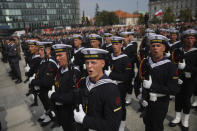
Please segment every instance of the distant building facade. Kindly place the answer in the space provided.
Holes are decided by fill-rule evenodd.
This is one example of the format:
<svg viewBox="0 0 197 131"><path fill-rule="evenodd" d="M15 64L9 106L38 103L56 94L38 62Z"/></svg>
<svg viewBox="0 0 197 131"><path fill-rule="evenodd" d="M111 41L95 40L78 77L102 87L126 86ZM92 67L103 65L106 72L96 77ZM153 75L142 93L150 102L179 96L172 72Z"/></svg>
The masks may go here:
<svg viewBox="0 0 197 131"><path fill-rule="evenodd" d="M196 19L197 18L194 18L196 16L197 10L197 0L149 0L149 9L150 19L152 19L155 13L161 9L163 10L161 11L165 11L169 6L173 11L174 14L177 18L180 14L180 10L190 9L192 13L193 18Z"/></svg>
<svg viewBox="0 0 197 131"><path fill-rule="evenodd" d="M113 12L117 15L115 16L118 16L120 24L123 25L136 25L138 22L139 16L141 15L137 14L131 14L126 12L120 11L122 10L118 10Z"/></svg>
<svg viewBox="0 0 197 131"><path fill-rule="evenodd" d="M54 27L63 26L69 26L77 24L79 24L80 18L80 13L79 0L0 0L0 26L7 26L7 25L12 29L26 29L31 28L29 29L44 28Z"/></svg>

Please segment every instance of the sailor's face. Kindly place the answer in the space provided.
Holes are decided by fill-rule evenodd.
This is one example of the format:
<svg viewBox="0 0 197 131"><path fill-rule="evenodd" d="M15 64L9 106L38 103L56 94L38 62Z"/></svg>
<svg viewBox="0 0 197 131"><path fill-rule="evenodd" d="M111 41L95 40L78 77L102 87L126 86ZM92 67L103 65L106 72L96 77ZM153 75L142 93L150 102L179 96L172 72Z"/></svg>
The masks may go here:
<svg viewBox="0 0 197 131"><path fill-rule="evenodd" d="M44 58L45 54L44 53L44 48L39 48L39 50L40 58Z"/></svg>
<svg viewBox="0 0 197 131"><path fill-rule="evenodd" d="M172 41L176 41L177 39L177 34L172 34L171 33L170 38Z"/></svg>
<svg viewBox="0 0 197 131"><path fill-rule="evenodd" d="M74 39L74 45L76 48L80 46L82 42L82 41L78 39Z"/></svg>
<svg viewBox="0 0 197 131"><path fill-rule="evenodd" d="M68 63L67 62L67 56L66 52L58 52L60 53L56 53L56 58L58 63L61 67L64 66L62 67L67 67Z"/></svg>
<svg viewBox="0 0 197 131"><path fill-rule="evenodd" d="M99 48L99 46L100 42L97 40L91 40L90 43L92 48Z"/></svg>
<svg viewBox="0 0 197 131"><path fill-rule="evenodd" d="M185 43L183 43L187 45L185 46L193 47L194 44L196 40L195 36L189 36L185 38Z"/></svg>
<svg viewBox="0 0 197 131"><path fill-rule="evenodd" d="M90 60L86 60L85 63L88 74L91 79L97 79L103 72L103 68L105 64L105 61L104 60L88 59Z"/></svg>
<svg viewBox="0 0 197 131"><path fill-rule="evenodd" d="M129 37L127 36L125 38L124 36L123 42L124 40L124 45L129 43Z"/></svg>
<svg viewBox="0 0 197 131"><path fill-rule="evenodd" d="M158 58L164 57L163 56L163 54L165 50L165 46L163 44L159 43L152 43L150 46L150 50L153 57Z"/></svg>
<svg viewBox="0 0 197 131"><path fill-rule="evenodd" d="M121 52L122 46L122 44L120 43L113 43L112 45L113 51L114 53L118 53Z"/></svg>
<svg viewBox="0 0 197 131"><path fill-rule="evenodd" d="M29 48L29 49L32 55L33 54L36 52L37 52L38 48L38 47L34 45L30 45Z"/></svg>

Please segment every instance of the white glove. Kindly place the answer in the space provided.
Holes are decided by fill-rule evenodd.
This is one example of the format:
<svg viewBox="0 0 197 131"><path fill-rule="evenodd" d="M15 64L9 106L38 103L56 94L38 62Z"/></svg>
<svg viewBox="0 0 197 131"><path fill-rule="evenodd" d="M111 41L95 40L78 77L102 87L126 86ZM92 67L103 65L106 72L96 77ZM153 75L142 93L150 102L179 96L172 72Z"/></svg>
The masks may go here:
<svg viewBox="0 0 197 131"><path fill-rule="evenodd" d="M152 80L151 76L149 76L149 80L143 80L143 87L147 89L151 89L150 88L152 84Z"/></svg>
<svg viewBox="0 0 197 131"><path fill-rule="evenodd" d="M105 70L105 73L108 77L110 75L111 71L110 66L108 66L108 70Z"/></svg>
<svg viewBox="0 0 197 131"><path fill-rule="evenodd" d="M165 53L165 57L168 57L166 58L170 57L171 53L169 51Z"/></svg>
<svg viewBox="0 0 197 131"><path fill-rule="evenodd" d="M138 100L141 100L142 98L142 94L139 94L137 97Z"/></svg>
<svg viewBox="0 0 197 131"><path fill-rule="evenodd" d="M185 60L183 58L183 62L178 64L178 69L183 70L186 66Z"/></svg>
<svg viewBox="0 0 197 131"><path fill-rule="evenodd" d="M75 59L74 60L74 55L71 59L72 64L73 63Z"/></svg>
<svg viewBox="0 0 197 131"><path fill-rule="evenodd" d="M54 111L51 111L52 117L55 117L56 115Z"/></svg>
<svg viewBox="0 0 197 131"><path fill-rule="evenodd" d="M150 101L154 101L153 102L157 101L157 94L153 93L149 93L150 97Z"/></svg>
<svg viewBox="0 0 197 131"><path fill-rule="evenodd" d="M142 103L141 103L143 107L147 107L148 106L148 102L145 100L143 100Z"/></svg>
<svg viewBox="0 0 197 131"><path fill-rule="evenodd" d="M34 88L36 91L40 90L40 87L38 86L34 86Z"/></svg>
<svg viewBox="0 0 197 131"><path fill-rule="evenodd" d="M185 72L185 77L187 78L191 78L191 73L189 72Z"/></svg>
<svg viewBox="0 0 197 131"><path fill-rule="evenodd" d="M178 83L180 86L183 82L181 79L178 79Z"/></svg>
<svg viewBox="0 0 197 131"><path fill-rule="evenodd" d="M86 66L87 65L83 64L83 69L86 70Z"/></svg>
<svg viewBox="0 0 197 131"><path fill-rule="evenodd" d="M25 72L27 72L31 69L30 68L28 64L27 65L25 68Z"/></svg>
<svg viewBox="0 0 197 131"><path fill-rule="evenodd" d="M31 82L34 78L35 80L35 73L33 76L29 78L29 84L31 84Z"/></svg>
<svg viewBox="0 0 197 131"><path fill-rule="evenodd" d="M50 100L51 96L55 91L55 86L53 84L52 88L53 89L48 91L48 96Z"/></svg>
<svg viewBox="0 0 197 131"><path fill-rule="evenodd" d="M83 120L86 114L85 113L83 110L81 103L79 106L79 112L77 112L75 108L74 113L74 118L76 122L82 124L83 122Z"/></svg>

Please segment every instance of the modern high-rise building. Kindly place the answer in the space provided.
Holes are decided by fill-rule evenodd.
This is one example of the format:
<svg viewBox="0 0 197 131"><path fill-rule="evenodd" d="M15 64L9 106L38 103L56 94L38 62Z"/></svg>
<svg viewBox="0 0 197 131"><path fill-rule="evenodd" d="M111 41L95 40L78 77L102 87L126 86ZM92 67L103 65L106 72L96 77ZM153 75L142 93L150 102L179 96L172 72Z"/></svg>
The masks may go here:
<svg viewBox="0 0 197 131"><path fill-rule="evenodd" d="M46 28L53 27L66 26L70 26L79 24L80 18L80 13L79 0L0 0L0 26L9 26L11 30L12 29L31 29Z"/></svg>
<svg viewBox="0 0 197 131"><path fill-rule="evenodd" d="M190 9L192 13L193 18L195 19L197 19L197 18L194 18L196 16L197 10L197 0L149 0L149 9L150 19L152 19L155 13L161 9L163 11L169 7L173 10L174 15L177 17L180 15L180 10Z"/></svg>

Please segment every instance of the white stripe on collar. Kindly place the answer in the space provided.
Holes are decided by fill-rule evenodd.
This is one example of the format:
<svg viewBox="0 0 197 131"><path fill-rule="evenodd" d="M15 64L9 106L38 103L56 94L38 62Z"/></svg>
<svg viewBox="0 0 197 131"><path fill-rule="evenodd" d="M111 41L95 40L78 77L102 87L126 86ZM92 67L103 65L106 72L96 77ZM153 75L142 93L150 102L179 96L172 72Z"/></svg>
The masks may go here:
<svg viewBox="0 0 197 131"><path fill-rule="evenodd" d="M113 45L111 44L106 45L107 48Z"/></svg>
<svg viewBox="0 0 197 131"><path fill-rule="evenodd" d="M123 50L124 50L128 47L133 45L134 44L130 43L125 47L123 45Z"/></svg>
<svg viewBox="0 0 197 131"><path fill-rule="evenodd" d="M149 61L149 63L152 69L153 68L154 68L167 63L172 62L168 59L162 60L158 62L154 63L151 58L150 56Z"/></svg>
<svg viewBox="0 0 197 131"><path fill-rule="evenodd" d="M68 71L68 68L64 69L65 68L61 68L61 74L62 74Z"/></svg>
<svg viewBox="0 0 197 131"><path fill-rule="evenodd" d="M86 78L86 86L90 92L93 88L94 88L107 83L112 83L116 85L117 85L116 81L114 81L110 79L101 79L95 83L95 84L90 81L89 76Z"/></svg>
<svg viewBox="0 0 197 131"><path fill-rule="evenodd" d="M113 52L111 55L112 60L116 60L127 56L126 54L122 54L116 57L113 55Z"/></svg>
<svg viewBox="0 0 197 131"><path fill-rule="evenodd" d="M190 50L186 52L184 50L184 54L188 54L186 53L192 52L197 50L197 48L191 48Z"/></svg>
<svg viewBox="0 0 197 131"><path fill-rule="evenodd" d="M171 48L174 44L175 45L179 43L181 42L179 41L177 41L173 43L168 42L168 44Z"/></svg>
<svg viewBox="0 0 197 131"><path fill-rule="evenodd" d="M75 54L82 50L83 49L85 48L83 47L82 47L78 49L74 49L74 54Z"/></svg>
<svg viewBox="0 0 197 131"><path fill-rule="evenodd" d="M33 54L32 59L39 57L41 56L39 55L34 55Z"/></svg>
<svg viewBox="0 0 197 131"><path fill-rule="evenodd" d="M58 69L59 67L59 65L55 62L57 61L52 60L54 59L49 58L49 61L55 64ZM47 61L44 59L39 63L41 64Z"/></svg>

